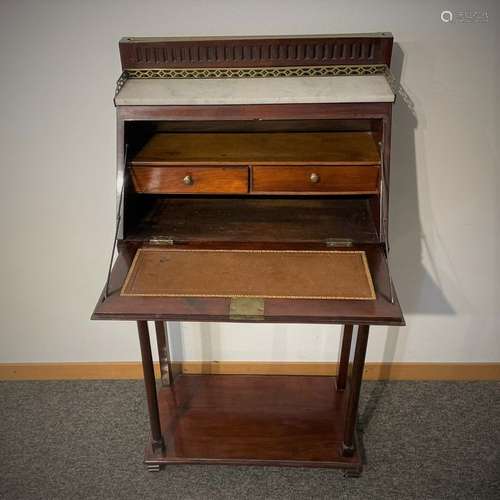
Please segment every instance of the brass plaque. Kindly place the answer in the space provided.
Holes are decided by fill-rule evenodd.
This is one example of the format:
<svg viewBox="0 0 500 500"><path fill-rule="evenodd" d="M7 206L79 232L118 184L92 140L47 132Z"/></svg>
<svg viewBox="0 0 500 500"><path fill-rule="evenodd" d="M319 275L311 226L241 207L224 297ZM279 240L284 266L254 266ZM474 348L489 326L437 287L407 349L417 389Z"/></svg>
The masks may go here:
<svg viewBox="0 0 500 500"><path fill-rule="evenodd" d="M235 321L240 320L264 320L264 298L232 297L230 304L230 319Z"/></svg>

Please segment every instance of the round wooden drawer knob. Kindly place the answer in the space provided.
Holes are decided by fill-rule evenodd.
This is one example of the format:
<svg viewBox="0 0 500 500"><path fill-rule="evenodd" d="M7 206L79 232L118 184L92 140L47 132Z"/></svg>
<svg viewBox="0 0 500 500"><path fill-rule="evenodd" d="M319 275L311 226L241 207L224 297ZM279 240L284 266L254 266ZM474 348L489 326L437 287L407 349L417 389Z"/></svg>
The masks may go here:
<svg viewBox="0 0 500 500"><path fill-rule="evenodd" d="M194 181L190 175L186 175L183 179L183 183L186 185L192 185Z"/></svg>
<svg viewBox="0 0 500 500"><path fill-rule="evenodd" d="M320 176L316 173L311 173L310 176L310 181L313 183L318 183L320 179Z"/></svg>

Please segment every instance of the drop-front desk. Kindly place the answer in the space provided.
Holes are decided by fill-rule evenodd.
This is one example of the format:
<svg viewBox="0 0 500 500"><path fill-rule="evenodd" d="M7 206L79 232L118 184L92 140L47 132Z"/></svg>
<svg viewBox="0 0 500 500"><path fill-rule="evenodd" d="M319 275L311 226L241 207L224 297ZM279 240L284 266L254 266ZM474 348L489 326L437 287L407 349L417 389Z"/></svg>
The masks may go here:
<svg viewBox="0 0 500 500"><path fill-rule="evenodd" d="M356 437L357 410L370 325L403 325L404 321L388 268L388 217L391 111L395 96L389 70L393 36L378 34L288 37L194 38L123 38L119 44L123 71L116 88L118 166L117 171L117 229L108 278L92 318L137 321L151 428L145 461L151 471L173 463L289 465L344 468L352 476L360 473L362 465ZM337 376L275 376L184 374L171 360L166 321L233 322L282 323L342 324L343 328ZM147 321L155 322L162 386L157 392Z"/></svg>

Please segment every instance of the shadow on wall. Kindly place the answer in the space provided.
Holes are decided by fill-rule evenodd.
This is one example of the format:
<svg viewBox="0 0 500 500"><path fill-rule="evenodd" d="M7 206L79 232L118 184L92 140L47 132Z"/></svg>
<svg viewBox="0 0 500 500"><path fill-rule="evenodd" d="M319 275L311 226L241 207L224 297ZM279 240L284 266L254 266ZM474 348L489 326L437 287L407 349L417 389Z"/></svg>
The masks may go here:
<svg viewBox="0 0 500 500"><path fill-rule="evenodd" d="M391 191L390 206L390 267L403 311L406 315L418 313L442 315L454 315L455 311L447 299L439 282L435 280L423 265L424 252L432 268L433 275L439 278L439 272L433 258L432 250L426 243L420 220L416 157L415 132L423 117L417 117L413 103L402 87L393 107L390 186ZM390 371L389 363L393 362L398 344L404 343L404 335L399 335L401 329L397 327L389 327L384 348L383 360L386 372L381 374L382 379L389 379ZM398 84L400 83L404 59L404 54L399 44L395 43L393 49L391 70Z"/></svg>
<svg viewBox="0 0 500 500"><path fill-rule="evenodd" d="M410 97L404 91L397 98L393 110L393 126L392 131L390 187L391 191L390 208L390 240L391 244L390 259L392 274L397 287L398 295L404 312L408 314L417 313L450 315L456 313L443 292L442 288L423 266L422 258L425 251L431 265L434 276L439 276L432 254L432 250L426 244L419 216L419 199L417 189L415 134L418 122ZM401 46L394 44L391 69L396 81L400 82L404 56Z"/></svg>
<svg viewBox="0 0 500 500"><path fill-rule="evenodd" d="M432 250L427 243L420 220L416 162L415 132L423 117L417 117L412 100L402 88L393 108L391 156L390 242L391 242L390 263L392 275L397 287L398 296L405 315L418 313L440 315L454 315L455 311L443 292L442 285L434 279L424 266L423 257L425 252L433 273L439 281L439 270L434 262ZM367 428L385 391L390 375L397 348L406 341L400 327L388 327L382 360L384 365L381 371L379 382L372 391L360 420L362 428ZM404 53L397 42L393 48L391 70L398 84L400 83L404 58Z"/></svg>

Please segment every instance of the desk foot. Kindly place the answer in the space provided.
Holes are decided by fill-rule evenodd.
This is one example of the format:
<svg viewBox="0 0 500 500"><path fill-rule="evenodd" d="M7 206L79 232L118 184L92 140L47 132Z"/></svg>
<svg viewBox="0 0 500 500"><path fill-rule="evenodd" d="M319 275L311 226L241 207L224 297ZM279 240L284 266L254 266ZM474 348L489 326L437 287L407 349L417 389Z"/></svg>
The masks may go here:
<svg viewBox="0 0 500 500"><path fill-rule="evenodd" d="M344 443L343 443L340 450L342 456L347 457L351 457L354 455L355 451L355 447L353 446L348 446Z"/></svg>
<svg viewBox="0 0 500 500"><path fill-rule="evenodd" d="M147 464L146 467L148 472L159 472L162 470L163 466L159 464Z"/></svg>

